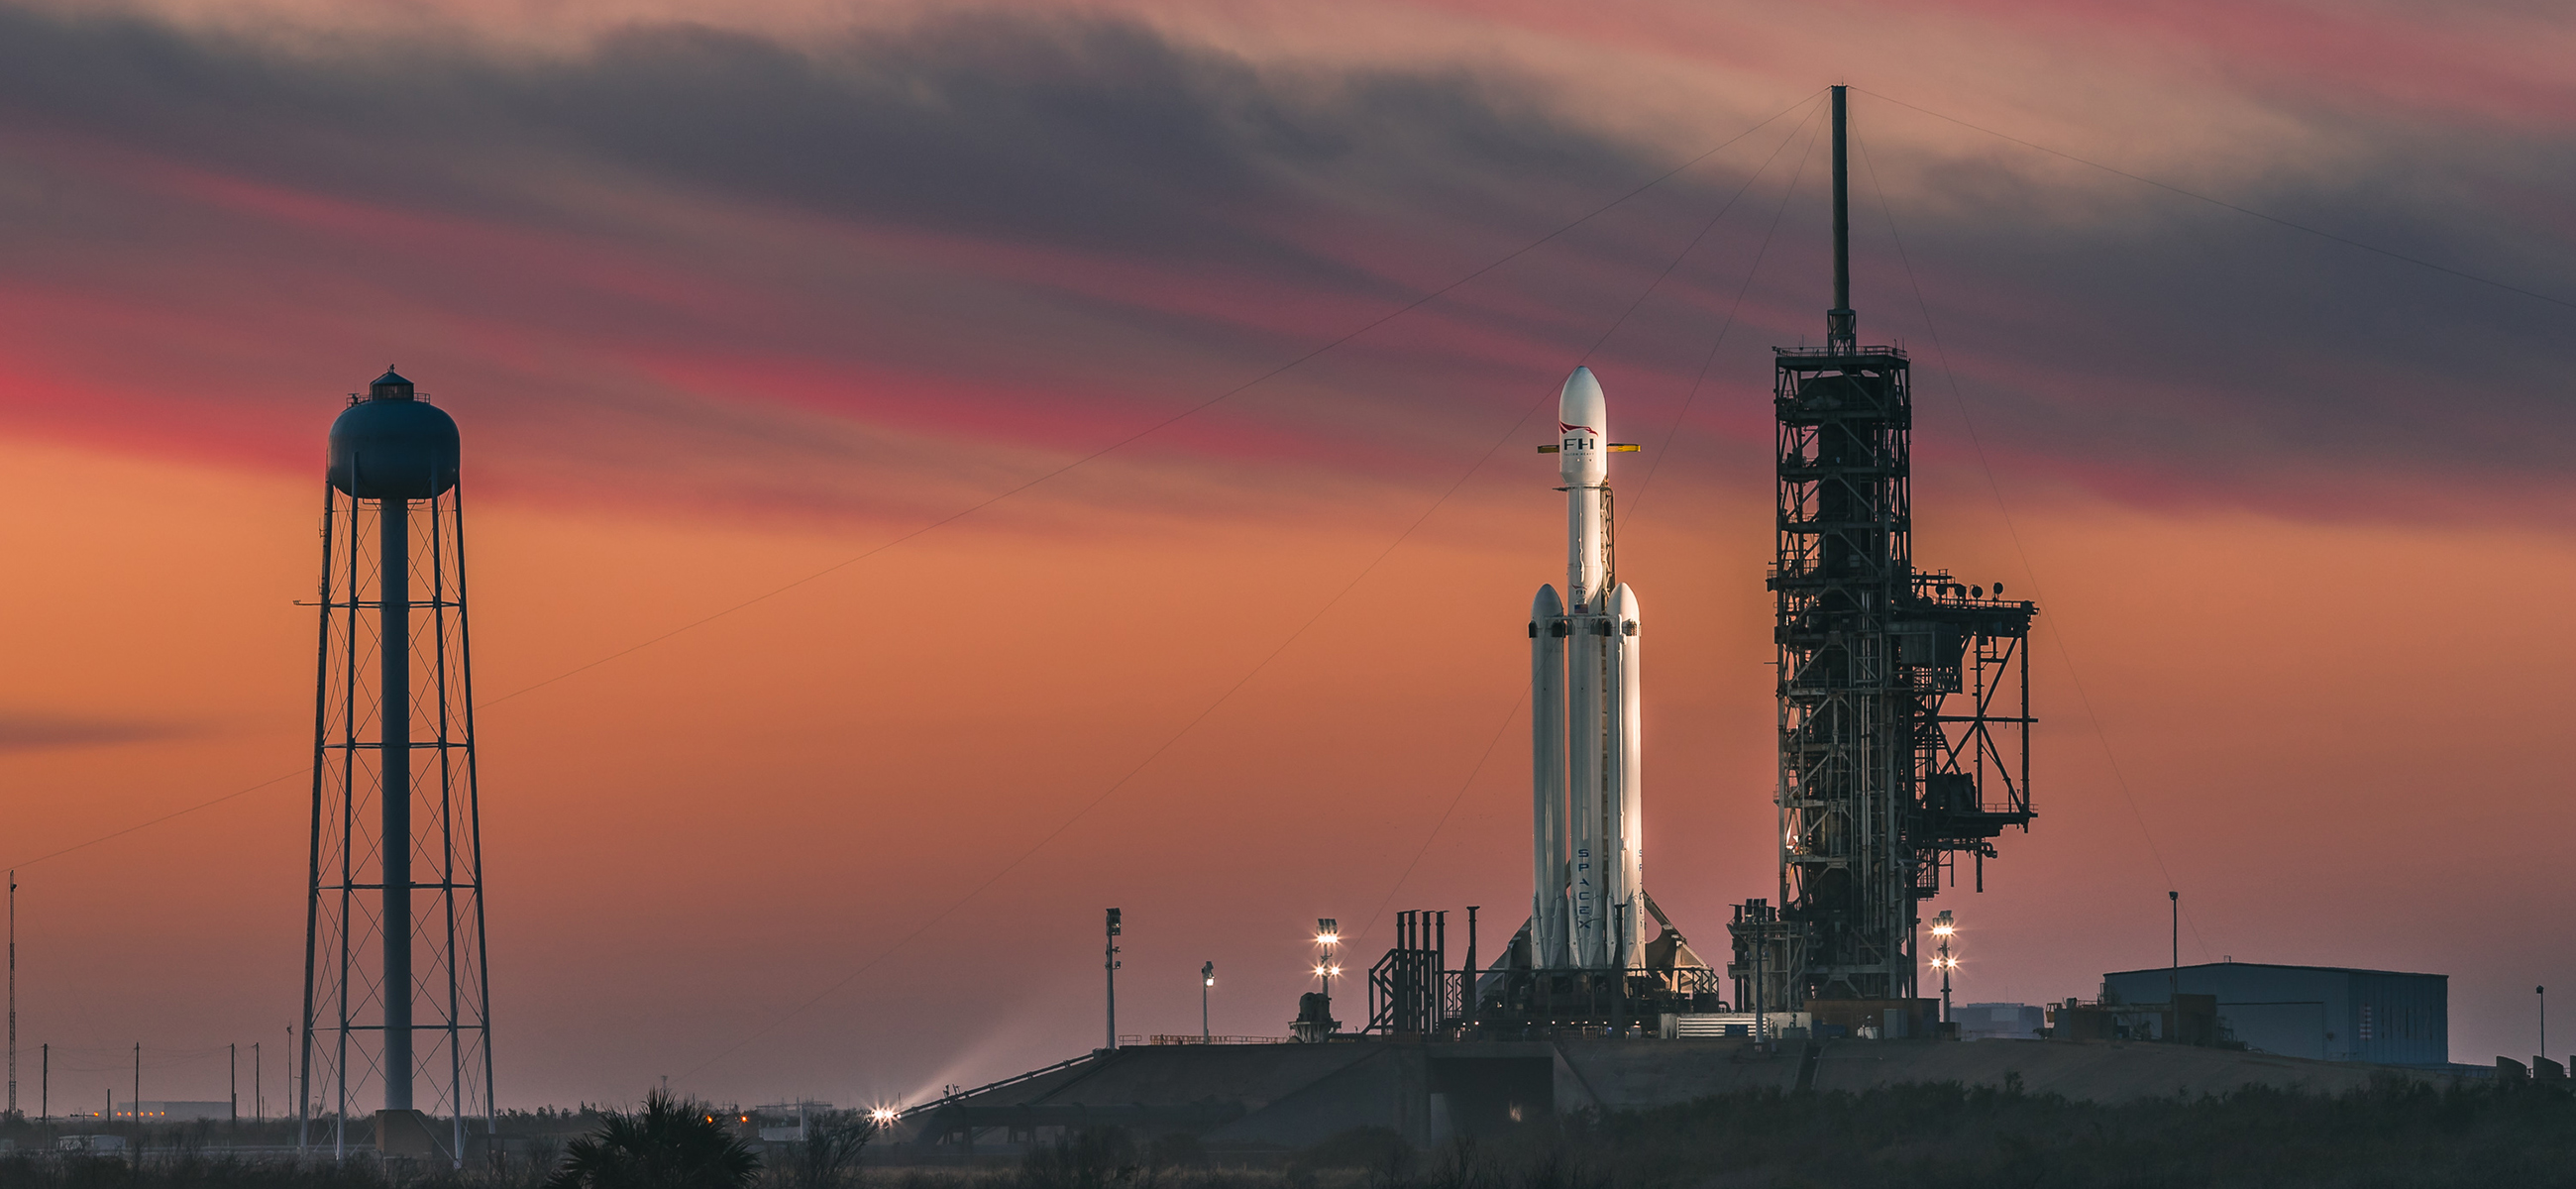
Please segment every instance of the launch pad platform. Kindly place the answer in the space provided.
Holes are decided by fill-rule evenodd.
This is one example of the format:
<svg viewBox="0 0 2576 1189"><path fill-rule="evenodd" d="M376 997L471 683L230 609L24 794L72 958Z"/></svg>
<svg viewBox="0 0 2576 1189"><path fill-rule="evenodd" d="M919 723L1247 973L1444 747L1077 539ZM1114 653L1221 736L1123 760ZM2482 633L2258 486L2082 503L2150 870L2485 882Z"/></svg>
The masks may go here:
<svg viewBox="0 0 2576 1189"><path fill-rule="evenodd" d="M1089 1127L1118 1126L1141 1135L1189 1132L1211 1150L1288 1150L1360 1127L1384 1127L1425 1148L1459 1136L1491 1136L1579 1111L1644 1109L1745 1090L1852 1091L1903 1084L2019 1085L2024 1092L2106 1103L2261 1086L2329 1094L2367 1087L2375 1077L2444 1078L2435 1073L2167 1044L2040 1041L1834 1040L1783 1043L1775 1054L1736 1039L1567 1038L1523 1041L1446 1041L1360 1036L1319 1043L1145 1045L1106 1050L909 1110L898 1125L896 1160L1015 1154Z"/></svg>

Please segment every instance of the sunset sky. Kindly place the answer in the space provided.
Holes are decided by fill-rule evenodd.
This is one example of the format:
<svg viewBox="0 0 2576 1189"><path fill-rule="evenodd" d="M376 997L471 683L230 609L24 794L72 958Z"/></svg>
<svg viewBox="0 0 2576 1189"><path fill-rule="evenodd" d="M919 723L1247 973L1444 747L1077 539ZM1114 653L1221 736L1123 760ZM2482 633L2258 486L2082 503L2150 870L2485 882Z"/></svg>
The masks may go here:
<svg viewBox="0 0 2576 1189"><path fill-rule="evenodd" d="M1126 910L1121 1031L1196 1031L1200 962L1217 963L1216 1032L1284 1035L1318 915L1339 918L1365 967L1402 908L1483 909L1487 954L1527 912L1526 607L1562 570L1563 509L1542 417L1568 368L1595 367L1611 401L1623 571L1645 608L1647 886L1706 955L1723 953L1727 904L1772 892L1769 347L1821 339L1830 292L1823 88L1852 85L1854 292L1863 340L1903 342L1915 357L1917 564L2037 598L2035 827L1943 906L1962 919L1961 1002L2092 998L2102 973L2166 960L2168 887L2183 892L2182 956L2449 973L2454 1061L2532 1054L2534 984L2576 986L2567 674L2576 670L2576 395L2576 24L2556 4L1871 2L861 3L491 0L381 4L0 2L0 860L19 868L21 1105L34 1106L36 1045L54 1045L54 1109L127 1094L129 1045L144 1045L144 1098L223 1098L225 1044L263 1042L272 1111L299 1002L321 445L346 395L392 362L463 427L501 1104L633 1101L658 1080L720 1100L910 1100L1076 1055L1100 1036L1100 909Z"/></svg>

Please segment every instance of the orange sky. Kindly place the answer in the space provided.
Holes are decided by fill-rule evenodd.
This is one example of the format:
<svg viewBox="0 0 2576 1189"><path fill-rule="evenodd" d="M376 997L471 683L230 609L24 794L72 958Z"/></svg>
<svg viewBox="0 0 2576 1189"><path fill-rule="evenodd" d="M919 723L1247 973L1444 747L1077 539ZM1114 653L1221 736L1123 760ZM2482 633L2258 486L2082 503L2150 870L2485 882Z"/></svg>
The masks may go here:
<svg viewBox="0 0 2576 1189"><path fill-rule="evenodd" d="M506 116L427 87L436 118L330 115L205 83L261 135L192 134L187 95L141 91L120 107L59 78L1 84L0 203L17 215L0 267L0 612L0 785L21 880L21 1052L55 1044L55 1104L96 1100L145 1044L145 1097L221 1097L223 1043L282 1045L297 1000L310 686L319 443L343 393L394 360L463 425L483 735L498 1078L505 1105L635 1098L655 1077L716 1098L907 1098L1061 1059L1097 1040L1099 908L1126 909L1122 1031L1194 1029L1198 963L1218 963L1217 1032L1284 1033L1314 916L1337 916L1373 953L1394 909L1488 906L1488 948L1518 925L1526 875L1525 606L1561 569L1561 504L1523 418L1588 349L1621 427L1621 567L1647 609L1649 887L1710 953L1729 902L1771 893L1767 345L1821 332L1817 176L1801 115L1383 330L947 527L600 666L580 668L852 557L1220 395L1618 195L1864 63L1790 52L1874 10L1805 19L1651 4L1576 30L1533 8L1397 5L1339 48L1272 9L1007 11L909 43L930 85L1105 133L1091 166L1016 141L942 166L991 182L964 194L894 192L691 144L624 144L609 73L528 80ZM1901 261L1872 197L1855 217L1864 337L1906 337L1918 354L1917 561L2038 597L2036 823L1964 894L1962 1001L2090 997L2100 972L2163 961L2167 887L2185 892L2183 955L2449 972L2454 1060L2528 1053L2531 984L2565 982L2557 677L2576 657L2556 610L2575 582L2561 310L2025 154L1861 97L1854 102L1908 239ZM2368 10L2281 91L2175 5L2118 27L1997 5L1950 5L1924 35L1992 45L1949 66L1889 68L1919 101L2547 292L2576 232L2542 202L2568 160L2568 89L2507 52L2470 71L2451 52L2564 37L2496 15L2429 28L2402 6ZM433 78L572 54L617 22L469 5L418 28L335 33L436 47ZM214 31L182 5L152 30L223 70L334 94L290 8ZM747 104L716 64L807 36L904 28L904 10L825 16L783 5L750 13L676 85ZM28 7L0 19L68 55L112 44ZM1172 113L1162 87L1268 114L1210 130ZM2052 68L2062 105L2013 68L2104 46L2100 78ZM1745 197L1667 283L1643 287L1746 180ZM901 58L852 49L815 77L868 79ZM57 857L53 853L247 787L238 798ZM1696 396L1691 380L1739 292L1746 300ZM1177 61L1122 92L1100 69ZM410 156L351 146L372 127Z"/></svg>

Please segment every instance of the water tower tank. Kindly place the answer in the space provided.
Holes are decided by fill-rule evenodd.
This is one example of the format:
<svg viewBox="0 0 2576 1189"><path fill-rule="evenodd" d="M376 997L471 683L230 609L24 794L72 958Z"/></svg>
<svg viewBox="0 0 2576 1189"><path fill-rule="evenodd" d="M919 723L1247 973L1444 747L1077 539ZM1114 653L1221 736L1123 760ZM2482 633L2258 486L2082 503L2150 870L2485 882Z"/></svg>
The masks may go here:
<svg viewBox="0 0 2576 1189"><path fill-rule="evenodd" d="M457 480L461 444L456 424L446 412L417 398L412 382L390 369L371 383L367 397L355 402L334 421L329 433L328 479L338 491L362 499L429 499L446 492Z"/></svg>

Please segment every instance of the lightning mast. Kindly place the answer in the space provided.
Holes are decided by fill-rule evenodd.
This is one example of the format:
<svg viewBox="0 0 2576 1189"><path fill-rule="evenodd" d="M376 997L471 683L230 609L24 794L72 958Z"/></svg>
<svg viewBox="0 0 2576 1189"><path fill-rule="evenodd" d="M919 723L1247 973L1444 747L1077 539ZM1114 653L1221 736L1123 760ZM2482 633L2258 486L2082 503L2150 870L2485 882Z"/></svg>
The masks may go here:
<svg viewBox="0 0 2576 1189"><path fill-rule="evenodd" d="M1849 288L1846 88L1832 90L1834 299L1823 347L1775 348L1777 546L1767 585L1775 597L1777 643L1779 904L1750 900L1736 913L1734 977L1739 1003L1795 1012L1822 1000L1911 1001L1917 986L1918 904L1956 881L1956 858L1973 857L1979 885L1996 836L2029 823L2027 637L2036 607L1915 567L1911 553L1909 360L1902 348L1860 344Z"/></svg>

